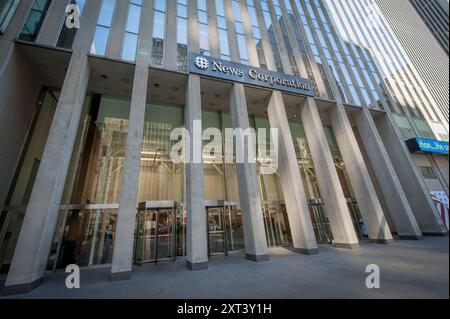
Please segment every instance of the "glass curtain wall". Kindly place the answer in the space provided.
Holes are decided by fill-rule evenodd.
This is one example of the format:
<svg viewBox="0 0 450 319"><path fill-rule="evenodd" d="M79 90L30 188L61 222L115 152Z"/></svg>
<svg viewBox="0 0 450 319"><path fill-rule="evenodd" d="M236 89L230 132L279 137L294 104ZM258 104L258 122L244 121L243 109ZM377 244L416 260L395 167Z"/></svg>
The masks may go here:
<svg viewBox="0 0 450 319"><path fill-rule="evenodd" d="M290 128L294 143L294 147L296 152L303 184L313 226L316 238L319 243L332 243L333 238L329 220L327 216L321 196L313 162L306 137L306 134L302 123L298 122L290 122Z"/></svg>
<svg viewBox="0 0 450 319"><path fill-rule="evenodd" d="M203 154L204 166L205 199L207 203L206 211L208 224L209 248L210 255L228 253L228 251L233 251L243 249L244 245L242 214L239 203L239 193L237 177L236 165L223 163L224 157L219 158L210 153L206 148ZM231 114L209 110L202 111L203 125L203 130L210 128L215 128L222 132L223 136L226 128L232 128ZM233 142L225 137L222 141L222 149L225 150L225 143ZM205 147L213 139L210 135L210 140L203 143Z"/></svg>
<svg viewBox="0 0 450 319"><path fill-rule="evenodd" d="M35 0L20 34L18 38L20 40L34 42L38 35L44 19L51 2L50 0Z"/></svg>
<svg viewBox="0 0 450 319"><path fill-rule="evenodd" d="M220 58L224 60L231 60L230 53L228 35L228 29L224 0L215 0L216 10L217 26L218 30L219 42Z"/></svg>
<svg viewBox="0 0 450 319"><path fill-rule="evenodd" d="M206 0L198 0L197 3L198 16L199 36L199 40L200 54L207 56L211 55L210 49L209 36L209 25L208 12Z"/></svg>
<svg viewBox="0 0 450 319"><path fill-rule="evenodd" d="M263 158L259 152L257 164L258 172L258 179L262 204L262 208L267 241L270 247L277 246L288 246L292 244L292 240L286 208L280 182L280 178L278 172L274 172L274 174L262 174L261 168L265 165L268 169L266 162L267 158ZM260 149L262 146L258 146L259 150L269 154L270 143L273 143L270 136L270 124L268 118L258 117L254 117L252 120L253 127L258 134L258 129L264 129L266 132L266 143L269 147L265 150Z"/></svg>
<svg viewBox="0 0 450 319"><path fill-rule="evenodd" d="M151 64L155 66L162 67L164 64L164 49L165 41L166 23L166 19L167 15L166 12L167 8L167 4L166 0L154 0L154 8L153 12L154 16L153 27L152 53Z"/></svg>
<svg viewBox="0 0 450 319"><path fill-rule="evenodd" d="M187 71L188 47L188 9L187 0L177 0L177 57L176 64L177 70L183 71Z"/></svg>
<svg viewBox="0 0 450 319"><path fill-rule="evenodd" d="M62 268L69 264L74 263L83 266L111 263L112 258L113 246L125 154L130 106L130 101L95 95L81 118L79 129L66 184L63 199L58 225L54 238L48 266L49 269Z"/></svg>
<svg viewBox="0 0 450 319"><path fill-rule="evenodd" d="M258 16L255 5L255 0L247 0L247 7L250 19L251 25L252 37L257 51L259 63L259 68L267 69L267 67L265 55L262 41L261 30L259 26Z"/></svg>
<svg viewBox="0 0 450 319"><path fill-rule="evenodd" d="M240 0L232 0L232 7L235 23L235 30L237 41L240 60L240 63L248 65L249 63L249 58L248 54L246 38L243 23L241 9L241 4Z"/></svg>
<svg viewBox="0 0 450 319"><path fill-rule="evenodd" d="M269 39L272 49L276 65L276 71L284 73L284 70L280 56L280 54L278 44L276 38L273 22L270 11L268 1L264 0L261 0L260 3L265 24L265 27L268 33Z"/></svg>
<svg viewBox="0 0 450 319"><path fill-rule="evenodd" d="M101 6L93 41L90 52L92 54L102 56L106 55L107 50L109 41L111 27L116 5L116 0L103 0Z"/></svg>
<svg viewBox="0 0 450 319"><path fill-rule="evenodd" d="M141 155L141 167L139 189L139 202L150 201L170 201L183 202L184 168L182 164L175 164L171 162L170 153L172 147L176 142L170 140L170 135L173 129L178 128L183 126L183 108L166 106L147 104L146 111L144 129L144 134Z"/></svg>
<svg viewBox="0 0 450 319"><path fill-rule="evenodd" d="M138 44L138 36L140 27L140 23L142 4L142 0L130 0L128 8L128 15L123 44L122 53L122 59L130 61L135 61L136 57L136 53Z"/></svg>

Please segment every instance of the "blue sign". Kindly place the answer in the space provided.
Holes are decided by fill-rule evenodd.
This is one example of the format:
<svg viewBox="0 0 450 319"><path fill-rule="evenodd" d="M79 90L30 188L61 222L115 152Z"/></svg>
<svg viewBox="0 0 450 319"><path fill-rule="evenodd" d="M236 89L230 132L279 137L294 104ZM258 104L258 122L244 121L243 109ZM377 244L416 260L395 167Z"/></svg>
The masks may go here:
<svg viewBox="0 0 450 319"><path fill-rule="evenodd" d="M449 142L446 142L434 140L419 138L412 138L414 139L407 140L406 143L411 153L432 153L449 154Z"/></svg>
<svg viewBox="0 0 450 319"><path fill-rule="evenodd" d="M230 81L273 89L281 91L313 97L314 93L312 87L312 83L307 79L297 77L264 69L256 68L250 66L217 59L203 55L191 54L189 58L189 72L204 76L218 78Z"/></svg>

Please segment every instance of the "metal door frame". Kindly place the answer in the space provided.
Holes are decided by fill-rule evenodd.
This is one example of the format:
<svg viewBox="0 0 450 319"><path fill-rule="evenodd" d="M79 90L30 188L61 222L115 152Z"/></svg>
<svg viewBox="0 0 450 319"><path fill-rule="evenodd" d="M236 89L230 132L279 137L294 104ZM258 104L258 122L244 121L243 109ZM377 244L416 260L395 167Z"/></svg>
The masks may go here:
<svg viewBox="0 0 450 319"><path fill-rule="evenodd" d="M309 200L308 201L308 206L312 206L313 210L317 207L320 209L323 214L320 214L320 220L317 221L318 225L316 226L321 228L321 232L326 236L325 240L327 240L324 242L322 241L323 243L331 245L333 244L333 235L331 229L332 228L328 225L331 221L322 220L323 216L324 217L328 219L326 212L323 206L323 202L321 198L317 198Z"/></svg>
<svg viewBox="0 0 450 319"><path fill-rule="evenodd" d="M222 255L229 256L230 247L229 236L232 237L232 233L231 229L231 216L230 207L234 206L237 207L238 203L237 202L221 200L213 201L215 200L209 200L205 202L206 223L207 227L207 239L208 257L210 258L215 255ZM210 239L209 216L209 209L213 209L218 208L222 209L222 213L223 233L225 248L225 253L216 253L212 254L210 247ZM228 216L228 228L227 226L226 217L226 213Z"/></svg>
<svg viewBox="0 0 450 319"><path fill-rule="evenodd" d="M175 262L177 257L177 247L176 234L178 202L170 201L145 201L138 204L137 216L138 215L143 212L152 211L156 211L156 225L155 242L155 246L154 259L146 261L136 261L136 250L134 256L134 264L141 265L151 263L157 265L159 261L170 261ZM159 216L160 212L166 210L171 210L172 224L171 226L172 230L171 238L172 244L171 250L172 258L164 259L159 259L158 256L159 232ZM137 250L138 233L136 231L135 240L135 246Z"/></svg>

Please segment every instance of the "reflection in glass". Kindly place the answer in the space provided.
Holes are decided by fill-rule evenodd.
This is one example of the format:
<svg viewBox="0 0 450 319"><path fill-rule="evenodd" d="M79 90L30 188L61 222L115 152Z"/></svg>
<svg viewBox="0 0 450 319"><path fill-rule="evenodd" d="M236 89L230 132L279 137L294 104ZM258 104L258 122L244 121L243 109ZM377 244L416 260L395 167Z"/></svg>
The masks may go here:
<svg viewBox="0 0 450 319"><path fill-rule="evenodd" d="M154 7L154 14L153 33L152 52L152 56L151 63L156 66L162 66L164 62L164 43L166 27L166 0L155 0Z"/></svg>
<svg viewBox="0 0 450 319"><path fill-rule="evenodd" d="M100 9L100 14L98 19L93 41L90 52L97 55L105 55L106 53L112 21L116 4L116 0L103 0L102 5Z"/></svg>
<svg viewBox="0 0 450 319"><path fill-rule="evenodd" d="M124 40L122 52L122 59L130 61L135 61L136 57L137 46L138 40L138 36L140 23L142 0L132 0L129 4L127 23L126 27Z"/></svg>
<svg viewBox="0 0 450 319"><path fill-rule="evenodd" d="M30 11L26 21L19 36L20 40L33 42L36 40L47 11L51 1L49 0L35 0L35 1Z"/></svg>

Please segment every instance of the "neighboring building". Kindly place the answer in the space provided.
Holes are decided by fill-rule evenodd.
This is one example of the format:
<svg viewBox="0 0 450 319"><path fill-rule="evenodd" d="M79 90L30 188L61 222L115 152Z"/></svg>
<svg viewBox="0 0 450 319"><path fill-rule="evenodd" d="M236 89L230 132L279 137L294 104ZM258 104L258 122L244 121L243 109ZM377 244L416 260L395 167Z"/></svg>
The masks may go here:
<svg viewBox="0 0 450 319"><path fill-rule="evenodd" d="M421 87L426 91L430 92L432 97L430 103L434 107L429 107L442 114L437 121L446 125L446 130L448 135L449 97L449 86L442 84L449 82L449 64L448 53L444 52L439 44L430 32L429 28L419 16L410 1L406 0L391 1L387 0L376 0L382 13L385 17L394 35L398 40L406 53L405 58L410 64L412 71L417 71L424 83ZM435 119L427 117L424 113L425 117L436 134L439 139L441 133ZM446 23L447 33L446 37L448 41L448 15L446 15L447 22ZM433 2L436 4L437 1L426 1ZM437 104L438 108L433 105Z"/></svg>
<svg viewBox="0 0 450 319"><path fill-rule="evenodd" d="M374 1L288 0L97 0L77 1L26 0L9 2L0 37L0 163L0 203L1 207L0 264L7 275L5 293L27 292L40 284L45 273L74 263L83 266L111 264L111 281L130 278L133 265L185 258L190 269L207 269L209 257L243 249L248 259L259 262L269 259L269 246L289 246L303 254L318 254L320 243L349 249L358 247L360 241L385 244L396 238L419 239L424 235L442 236L448 232L433 202L429 188L439 187L448 193L448 143L436 140L448 138L448 124L376 5ZM171 161L172 130L183 127L198 140L202 129L279 129L279 165L277 174L266 174L271 158L260 151L257 163L218 163L207 150L202 153L191 141L189 159L203 159L182 164ZM81 16L80 28L68 28L75 22L66 13L66 5L77 3ZM383 23L381 29L374 30L374 21ZM428 126L434 120L438 128Z"/></svg>
<svg viewBox="0 0 450 319"><path fill-rule="evenodd" d="M437 1L429 0L410 0L411 3L441 46L445 52L449 55L449 4L448 0L441 0Z"/></svg>

